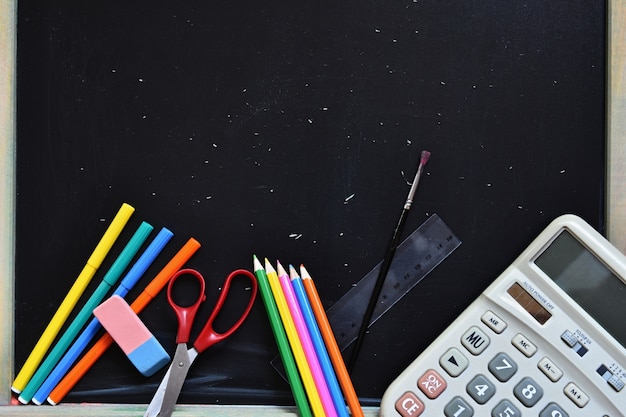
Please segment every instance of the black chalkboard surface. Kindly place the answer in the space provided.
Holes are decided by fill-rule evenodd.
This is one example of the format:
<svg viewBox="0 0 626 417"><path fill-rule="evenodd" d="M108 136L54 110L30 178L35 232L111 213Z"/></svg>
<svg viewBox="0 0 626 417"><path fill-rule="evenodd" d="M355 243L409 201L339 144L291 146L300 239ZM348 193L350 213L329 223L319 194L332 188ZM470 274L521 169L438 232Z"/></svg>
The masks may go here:
<svg viewBox="0 0 626 417"><path fill-rule="evenodd" d="M207 277L208 311L226 274L237 268L252 269L252 254L297 265L303 262L314 277L325 305L330 306L381 260L424 148L432 152L405 229L407 235L436 212L463 242L461 247L370 329L352 378L364 404L377 404L389 382L446 327L448 323L484 289L554 217L570 211L604 232L606 3L571 0L510 2L453 0L445 2L420 0L291 2L187 1L73 1L41 2L21 0L18 9L17 112L17 198L15 364L19 369L122 201L138 209L94 280L95 285L141 220L170 228L176 235L137 287L145 286L190 236L203 244L189 264ZM245 326L228 341L204 353L193 366L179 401L189 403L292 404L288 386L268 363L277 352L262 304L258 302ZM111 348L65 400L77 402L148 402L163 374L145 379L117 348ZM174 350L175 319L162 293L140 316L170 353Z"/></svg>

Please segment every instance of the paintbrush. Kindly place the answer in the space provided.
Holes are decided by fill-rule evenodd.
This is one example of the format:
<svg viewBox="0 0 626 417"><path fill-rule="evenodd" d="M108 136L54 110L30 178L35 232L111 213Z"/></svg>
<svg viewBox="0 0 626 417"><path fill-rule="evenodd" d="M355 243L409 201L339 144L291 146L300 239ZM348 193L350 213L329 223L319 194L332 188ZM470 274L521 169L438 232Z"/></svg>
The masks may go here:
<svg viewBox="0 0 626 417"><path fill-rule="evenodd" d="M430 157L430 152L425 150L421 152L420 161L415 178L412 184L403 208L399 219L394 230L390 241L373 290L354 345L349 362L348 369L352 371L357 360L359 352L376 306L387 274L392 261L402 233L407 216L412 204L423 169Z"/></svg>

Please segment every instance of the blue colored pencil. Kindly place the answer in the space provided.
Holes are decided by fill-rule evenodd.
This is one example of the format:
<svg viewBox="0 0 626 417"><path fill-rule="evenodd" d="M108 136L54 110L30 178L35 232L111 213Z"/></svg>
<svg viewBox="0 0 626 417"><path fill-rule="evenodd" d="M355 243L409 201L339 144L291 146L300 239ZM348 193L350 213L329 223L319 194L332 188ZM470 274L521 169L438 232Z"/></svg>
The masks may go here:
<svg viewBox="0 0 626 417"><path fill-rule="evenodd" d="M51 392L101 328L101 323L94 317L89 324L70 348L34 395L33 401L37 403L42 404ZM134 287L145 272L174 234L166 228L162 228L159 233L129 271L112 295L118 295L123 298Z"/></svg>
<svg viewBox="0 0 626 417"><path fill-rule="evenodd" d="M289 265L291 281L294 291L312 340L314 348L321 366L323 374L330 392L333 403L337 412L338 417L348 417L347 407L343 399L342 392L320 331L316 321L315 316L309 301L301 278L297 273L294 267Z"/></svg>

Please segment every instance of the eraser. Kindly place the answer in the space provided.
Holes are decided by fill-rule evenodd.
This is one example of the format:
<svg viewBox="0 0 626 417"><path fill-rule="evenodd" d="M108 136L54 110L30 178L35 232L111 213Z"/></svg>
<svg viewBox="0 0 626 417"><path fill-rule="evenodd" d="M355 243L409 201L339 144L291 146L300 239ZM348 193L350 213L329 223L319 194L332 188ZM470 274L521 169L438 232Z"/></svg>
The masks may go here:
<svg viewBox="0 0 626 417"><path fill-rule="evenodd" d="M123 351L137 369L145 376L150 376L170 362L170 357L158 341L122 297L114 295L94 309L93 313L102 325Z"/></svg>

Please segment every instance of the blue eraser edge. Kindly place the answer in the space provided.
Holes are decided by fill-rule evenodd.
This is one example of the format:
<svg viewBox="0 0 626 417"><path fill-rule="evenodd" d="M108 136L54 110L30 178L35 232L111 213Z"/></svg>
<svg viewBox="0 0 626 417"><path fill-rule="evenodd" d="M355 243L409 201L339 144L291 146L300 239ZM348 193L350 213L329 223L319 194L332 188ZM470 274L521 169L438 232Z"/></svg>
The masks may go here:
<svg viewBox="0 0 626 417"><path fill-rule="evenodd" d="M147 377L151 376L164 366L170 362L170 357L156 338L153 336L129 354L127 356L141 374Z"/></svg>

